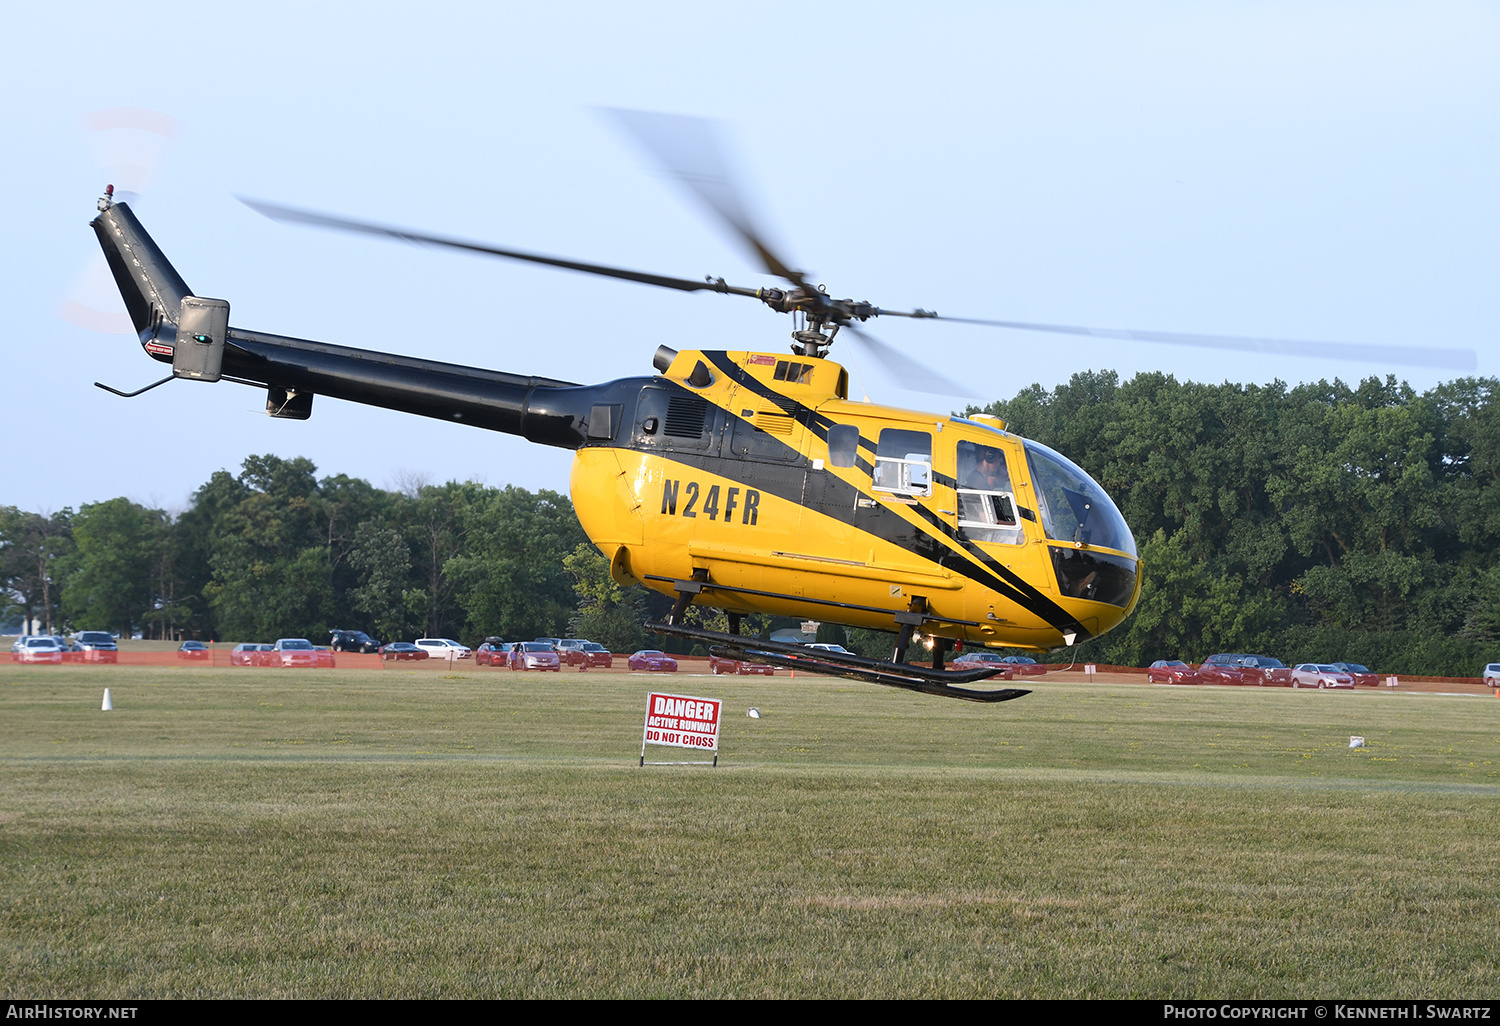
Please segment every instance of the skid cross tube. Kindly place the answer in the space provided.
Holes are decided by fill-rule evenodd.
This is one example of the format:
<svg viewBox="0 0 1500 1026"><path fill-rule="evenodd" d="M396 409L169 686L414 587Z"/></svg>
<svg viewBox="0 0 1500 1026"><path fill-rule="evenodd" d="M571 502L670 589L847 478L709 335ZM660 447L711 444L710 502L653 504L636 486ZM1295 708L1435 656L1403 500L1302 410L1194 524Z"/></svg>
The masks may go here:
<svg viewBox="0 0 1500 1026"><path fill-rule="evenodd" d="M647 631L685 638L747 654L753 662L766 653L805 661L797 663L798 668L813 661L830 668L846 668L891 675L911 680L923 680L945 685L966 684L986 680L1003 671L1003 667L985 665L971 669L955 671L936 671L925 667L894 663L848 653L841 653L781 642L760 640L756 638L658 622L645 624ZM822 672L837 672L831 669Z"/></svg>

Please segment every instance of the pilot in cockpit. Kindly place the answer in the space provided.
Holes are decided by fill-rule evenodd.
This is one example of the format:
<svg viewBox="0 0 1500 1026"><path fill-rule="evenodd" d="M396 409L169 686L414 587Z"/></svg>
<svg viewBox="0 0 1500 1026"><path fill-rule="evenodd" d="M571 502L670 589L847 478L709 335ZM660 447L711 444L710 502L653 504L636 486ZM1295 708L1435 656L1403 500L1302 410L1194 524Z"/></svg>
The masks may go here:
<svg viewBox="0 0 1500 1026"><path fill-rule="evenodd" d="M1007 468L1002 453L996 448L989 446L978 446L975 453L975 464L962 483L964 488L985 491L1011 491Z"/></svg>

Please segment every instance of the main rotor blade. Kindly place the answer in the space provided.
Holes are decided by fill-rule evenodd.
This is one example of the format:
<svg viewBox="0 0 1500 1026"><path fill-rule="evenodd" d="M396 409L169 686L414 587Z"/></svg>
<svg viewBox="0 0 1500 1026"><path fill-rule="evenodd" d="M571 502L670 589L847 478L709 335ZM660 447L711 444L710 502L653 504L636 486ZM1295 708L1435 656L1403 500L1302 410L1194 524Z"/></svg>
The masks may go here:
<svg viewBox="0 0 1500 1026"><path fill-rule="evenodd" d="M711 291L755 298L758 290L727 285L720 280L692 280L570 260L522 251L505 249L478 242L421 233L397 227L336 217L312 211L276 205L240 196L240 202L273 220L364 234L383 236L408 243L439 246L643 283L688 292Z"/></svg>
<svg viewBox="0 0 1500 1026"><path fill-rule="evenodd" d="M879 316L898 316L1013 329L1128 341L1151 342L1191 347L1241 351L1386 364L1396 364L1472 371L1477 368L1477 356L1474 350L1355 344L1265 338L1091 328L1087 327L942 316L922 310L903 312L881 309Z"/></svg>
<svg viewBox="0 0 1500 1026"><path fill-rule="evenodd" d="M960 384L927 367L918 363L891 346L852 324L844 324L841 330L849 332L859 339L869 353L889 371L900 387L929 394L973 398L979 397L971 386Z"/></svg>
<svg viewBox="0 0 1500 1026"><path fill-rule="evenodd" d="M615 108L601 108L631 137L652 156L664 165L664 170L677 180L750 245L768 271L802 288L809 288L804 272L793 269L776 255L765 240L765 232L757 227L735 182L714 122L693 117Z"/></svg>

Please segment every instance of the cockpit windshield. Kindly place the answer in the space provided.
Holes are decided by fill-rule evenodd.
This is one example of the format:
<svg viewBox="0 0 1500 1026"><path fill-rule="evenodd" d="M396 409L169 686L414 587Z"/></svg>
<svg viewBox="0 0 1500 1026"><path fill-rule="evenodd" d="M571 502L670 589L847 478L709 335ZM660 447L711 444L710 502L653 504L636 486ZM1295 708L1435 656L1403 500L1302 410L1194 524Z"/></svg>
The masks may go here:
<svg viewBox="0 0 1500 1026"><path fill-rule="evenodd" d="M1057 541L1080 542L1092 547L1104 547L1136 555L1137 549L1129 528L1116 506L1100 486L1074 463L1042 444L1027 439L1024 444L1046 537Z"/></svg>

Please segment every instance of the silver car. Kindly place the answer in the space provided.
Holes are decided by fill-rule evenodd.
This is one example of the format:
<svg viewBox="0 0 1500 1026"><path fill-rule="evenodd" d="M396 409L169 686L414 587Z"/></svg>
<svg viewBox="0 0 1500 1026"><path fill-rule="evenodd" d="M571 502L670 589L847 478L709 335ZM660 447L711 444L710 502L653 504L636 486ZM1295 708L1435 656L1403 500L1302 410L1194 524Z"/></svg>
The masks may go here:
<svg viewBox="0 0 1500 1026"><path fill-rule="evenodd" d="M1320 689L1335 688L1353 689L1354 681L1351 675L1330 664L1322 664L1304 663L1297 666L1292 670L1290 686L1294 688L1315 687Z"/></svg>

